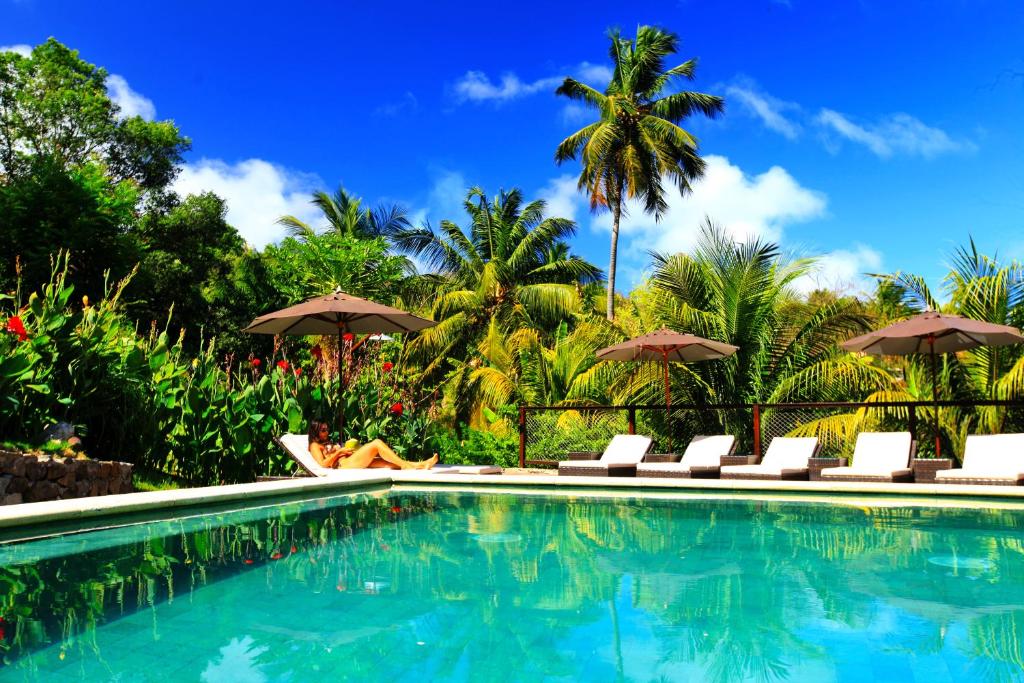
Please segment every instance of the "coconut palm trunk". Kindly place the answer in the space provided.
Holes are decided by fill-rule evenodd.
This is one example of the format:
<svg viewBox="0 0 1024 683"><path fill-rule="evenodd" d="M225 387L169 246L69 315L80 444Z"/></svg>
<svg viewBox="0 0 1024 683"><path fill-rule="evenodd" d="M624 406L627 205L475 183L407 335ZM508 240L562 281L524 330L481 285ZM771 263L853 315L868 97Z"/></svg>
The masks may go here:
<svg viewBox="0 0 1024 683"><path fill-rule="evenodd" d="M615 312L615 289L617 258L617 247L621 214L621 201L615 201L613 207L613 218L608 276L606 310L607 319L614 322Z"/></svg>

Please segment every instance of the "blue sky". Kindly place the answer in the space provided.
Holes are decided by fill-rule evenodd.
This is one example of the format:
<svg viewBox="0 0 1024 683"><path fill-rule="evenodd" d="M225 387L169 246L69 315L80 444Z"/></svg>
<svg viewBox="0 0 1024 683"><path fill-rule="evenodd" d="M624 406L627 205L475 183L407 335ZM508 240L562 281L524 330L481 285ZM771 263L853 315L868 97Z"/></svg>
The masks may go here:
<svg viewBox="0 0 1024 683"><path fill-rule="evenodd" d="M688 249L706 213L739 236L762 235L800 254L823 254L819 283L862 288L862 272L903 270L923 274L936 286L952 251L972 234L985 251L1024 258L1024 42L1024 16L1019 1L959 0L854 1L768 0L703 2L471 3L133 3L0 0L0 46L34 45L52 35L115 74L111 90L128 111L175 120L195 144L178 185L183 192L209 188L228 198L231 221L257 247L278 235L273 219L285 212L311 218L308 192L341 184L370 201L402 201L417 217L461 219L459 203L466 187L479 184L489 192L518 185L531 197L546 197L552 210L580 222L574 250L606 268L609 219L591 215L574 190L575 165L555 166L552 153L558 141L584 123L585 115L552 94L559 79L569 74L596 82L607 72L607 28L617 26L631 34L639 24L657 24L680 34L682 58L700 57L698 78L691 88L726 96L728 113L720 120L688 122L708 160L708 175L689 198L676 198L660 225L635 210L623 228L620 289L640 279L650 251Z"/></svg>

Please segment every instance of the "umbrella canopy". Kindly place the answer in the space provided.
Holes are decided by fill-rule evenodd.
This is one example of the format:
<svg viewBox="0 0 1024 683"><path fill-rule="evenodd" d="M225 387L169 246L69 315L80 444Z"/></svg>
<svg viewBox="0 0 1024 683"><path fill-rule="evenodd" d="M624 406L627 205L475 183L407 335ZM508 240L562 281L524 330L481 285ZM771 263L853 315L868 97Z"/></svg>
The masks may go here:
<svg viewBox="0 0 1024 683"><path fill-rule="evenodd" d="M670 415L671 397L668 370L668 362L688 362L720 359L731 355L738 351L738 347L688 334L678 333L665 327L654 332L637 337L600 350L596 354L599 359L627 361L634 360L662 361L664 369L664 383L667 422ZM669 430L668 443L671 450L671 430Z"/></svg>
<svg viewBox="0 0 1024 683"><path fill-rule="evenodd" d="M332 335L347 332L355 334L374 334L418 331L435 325L435 322L420 318L407 312L337 291L328 295L314 298L299 304L257 317L244 331L250 333L282 335Z"/></svg>
<svg viewBox="0 0 1024 683"><path fill-rule="evenodd" d="M376 334L420 331L437 324L395 308L344 293L339 290L331 294L311 299L299 304L257 317L243 332L279 335L338 335L337 359L339 378L339 393L344 390L344 378L341 361L342 347L342 337L345 333L358 334ZM339 400L339 430L344 430L343 404Z"/></svg>
<svg viewBox="0 0 1024 683"><path fill-rule="evenodd" d="M1002 346L1023 342L1024 337L1017 328L933 311L928 311L878 330L855 337L841 344L842 348L848 351L880 355L907 355L921 353L930 354L931 360L933 402L938 402L937 377L935 354L953 352L985 346ZM935 409L934 430L936 457L941 454L938 420L938 408L936 404Z"/></svg>
<svg viewBox="0 0 1024 683"><path fill-rule="evenodd" d="M657 331L631 339L598 351L597 358L604 360L647 360L687 362L720 359L731 355L737 351L738 347L688 334L678 333L665 327Z"/></svg>
<svg viewBox="0 0 1024 683"><path fill-rule="evenodd" d="M1020 331L1013 327L929 311L869 333L851 339L840 345L844 350L880 355L905 355L917 353L947 353L984 346L998 346L1014 344L1024 341Z"/></svg>

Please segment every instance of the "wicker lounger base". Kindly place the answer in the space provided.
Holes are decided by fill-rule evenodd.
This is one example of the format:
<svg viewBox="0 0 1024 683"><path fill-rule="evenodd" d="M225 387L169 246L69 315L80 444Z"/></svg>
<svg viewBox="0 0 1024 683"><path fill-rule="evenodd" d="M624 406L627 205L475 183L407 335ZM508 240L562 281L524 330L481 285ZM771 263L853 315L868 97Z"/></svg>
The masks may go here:
<svg viewBox="0 0 1024 683"><path fill-rule="evenodd" d="M941 479L936 479L934 483L949 484L977 485L1012 486L1024 485L1022 481L1015 481L1004 479L967 478L961 478L951 479L943 478Z"/></svg>
<svg viewBox="0 0 1024 683"><path fill-rule="evenodd" d="M719 477L720 467L699 467L691 467L688 471L664 469L644 469L639 472L638 476L657 478L714 479Z"/></svg>
<svg viewBox="0 0 1024 683"><path fill-rule="evenodd" d="M810 473L806 470L790 471L784 471L780 473L732 473L724 471L720 474L722 479L741 480L745 479L752 480L777 481L787 480L788 481L807 481Z"/></svg>
<svg viewBox="0 0 1024 683"><path fill-rule="evenodd" d="M636 477L636 465L632 466L626 466L603 468L605 467L585 467L559 468L558 472L559 476L585 476L608 477Z"/></svg>
<svg viewBox="0 0 1024 683"><path fill-rule="evenodd" d="M879 476L867 475L846 476L840 475L830 475L822 474L819 480L835 482L896 483L908 483L913 482L913 475L911 474L892 476L883 475Z"/></svg>

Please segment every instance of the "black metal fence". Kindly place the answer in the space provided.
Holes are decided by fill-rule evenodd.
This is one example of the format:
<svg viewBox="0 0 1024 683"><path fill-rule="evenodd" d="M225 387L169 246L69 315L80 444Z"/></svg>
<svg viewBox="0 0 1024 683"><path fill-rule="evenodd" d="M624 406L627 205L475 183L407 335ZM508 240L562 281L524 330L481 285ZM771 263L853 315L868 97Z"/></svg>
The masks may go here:
<svg viewBox="0 0 1024 683"><path fill-rule="evenodd" d="M702 434L733 434L737 439L737 453L760 455L775 436L817 436L822 443L822 456L849 457L859 431L910 431L918 443L918 457L959 457L967 433L1024 432L1024 402L1006 401L940 401L934 402L831 402L774 404L674 405L669 413L663 405L584 406L519 406L519 466L554 466L570 451L602 451L614 435L635 433L652 436L656 453L681 452L694 436ZM940 417L939 439L935 438L936 409Z"/></svg>

